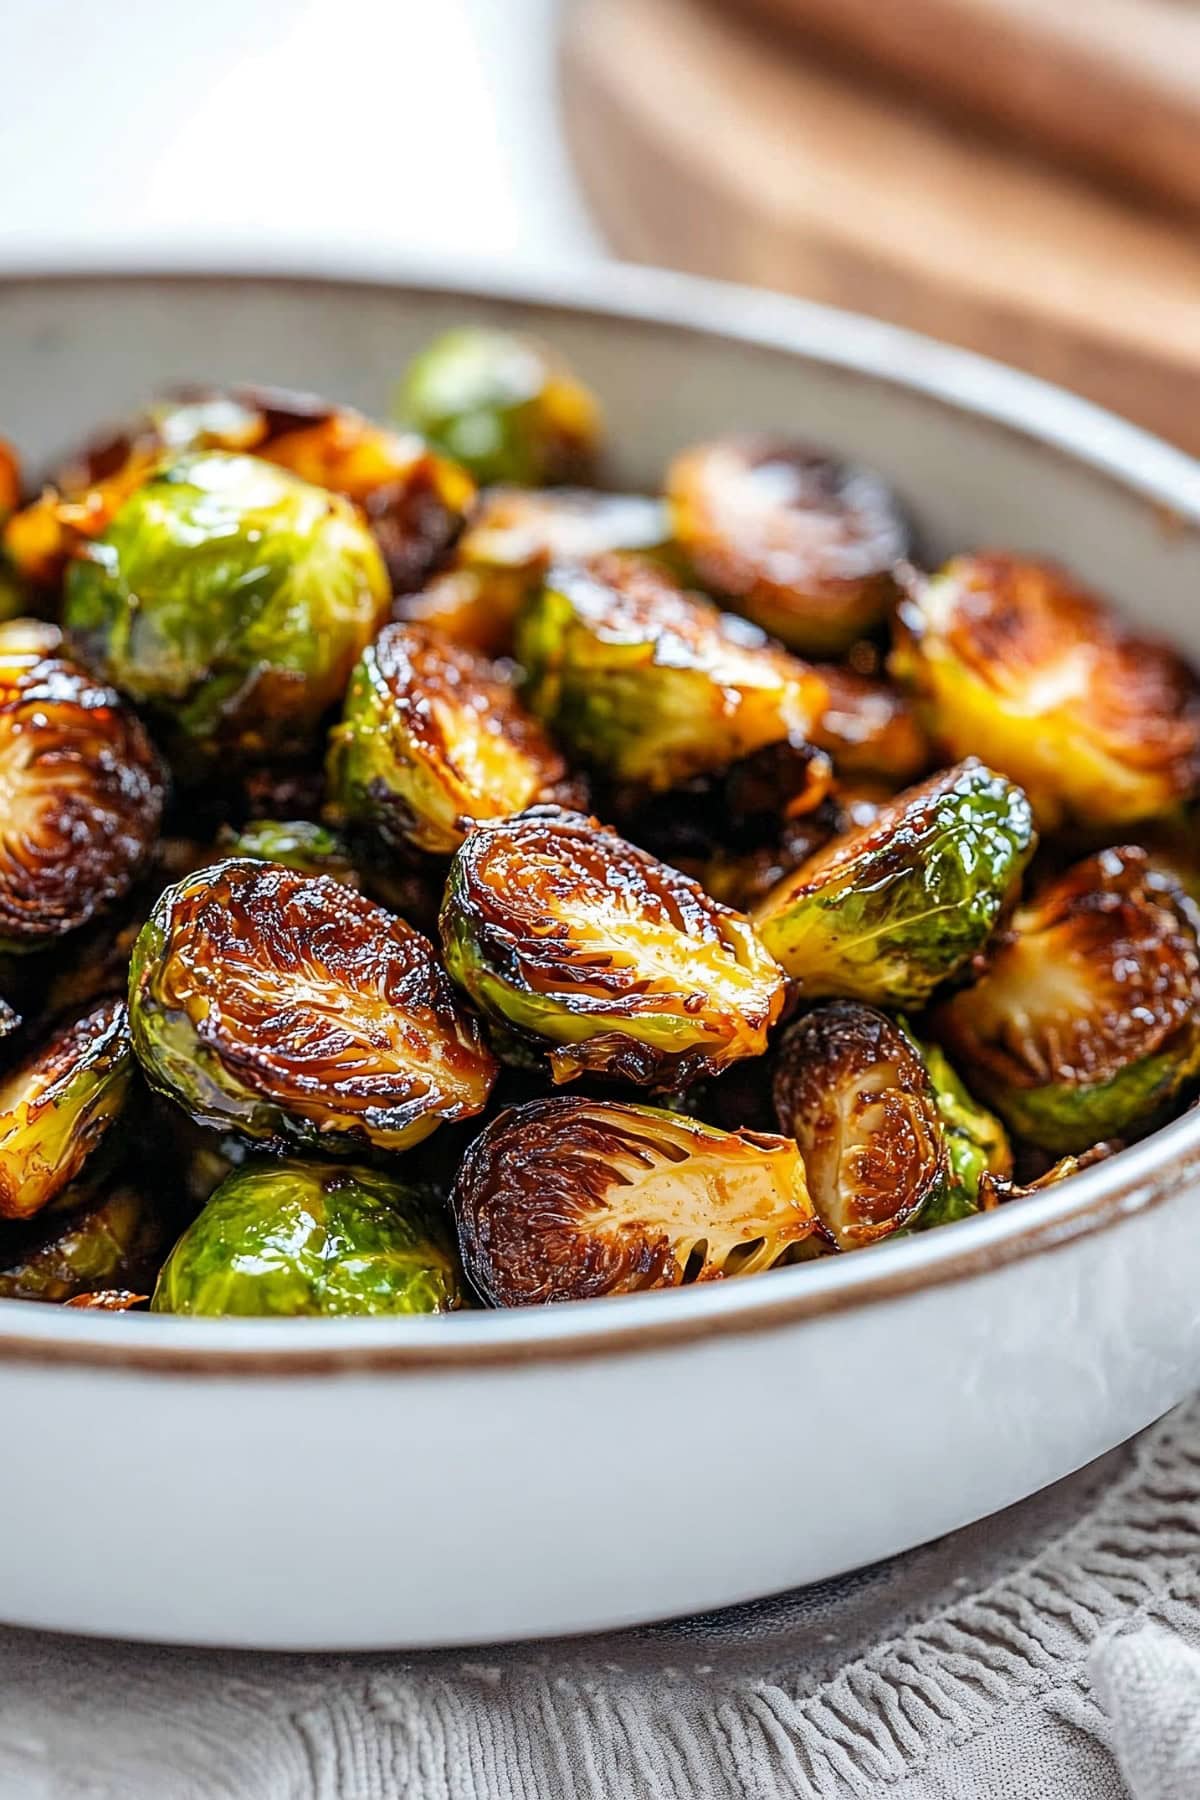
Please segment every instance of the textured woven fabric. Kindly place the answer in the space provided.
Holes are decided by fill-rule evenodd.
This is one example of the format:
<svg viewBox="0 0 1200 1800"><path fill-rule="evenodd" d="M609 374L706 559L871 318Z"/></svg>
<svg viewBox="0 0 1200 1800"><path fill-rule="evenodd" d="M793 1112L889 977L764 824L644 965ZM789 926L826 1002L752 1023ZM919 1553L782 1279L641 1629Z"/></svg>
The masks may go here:
<svg viewBox="0 0 1200 1800"><path fill-rule="evenodd" d="M109 1645L20 1631L0 1631L0 1800L484 1800L841 1800L841 1796L952 1800L1194 1800L1200 1793L1200 1400L1089 1469L1005 1514L889 1564L751 1607L608 1638L429 1656L272 1657Z"/></svg>

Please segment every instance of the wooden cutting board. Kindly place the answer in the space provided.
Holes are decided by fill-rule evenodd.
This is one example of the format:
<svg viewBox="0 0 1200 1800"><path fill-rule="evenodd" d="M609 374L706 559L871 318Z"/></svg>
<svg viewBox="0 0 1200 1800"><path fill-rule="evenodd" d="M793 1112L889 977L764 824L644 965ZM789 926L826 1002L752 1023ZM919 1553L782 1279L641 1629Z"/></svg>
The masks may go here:
<svg viewBox="0 0 1200 1800"><path fill-rule="evenodd" d="M1200 454L1200 228L1106 194L1083 179L797 53L793 39L696 0L577 0L563 42L563 122L587 196L618 255L779 288L881 316L1022 365L1100 401Z"/></svg>

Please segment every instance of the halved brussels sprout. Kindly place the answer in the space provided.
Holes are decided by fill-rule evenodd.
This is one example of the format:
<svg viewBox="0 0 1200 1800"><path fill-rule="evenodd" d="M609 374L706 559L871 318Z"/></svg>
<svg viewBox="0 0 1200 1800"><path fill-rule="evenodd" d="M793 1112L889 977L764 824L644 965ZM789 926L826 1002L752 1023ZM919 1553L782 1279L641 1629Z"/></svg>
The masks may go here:
<svg viewBox="0 0 1200 1800"><path fill-rule="evenodd" d="M407 1148L447 1120L466 1118L483 1109L496 1069L474 1020L461 1009L428 941L401 920L328 877L307 877L271 864L234 860L218 864L167 889L137 941L129 976L133 1045L152 1087L177 1102L199 1122L281 1147L292 1144L346 1154L369 1144L392 1151Z"/></svg>
<svg viewBox="0 0 1200 1800"><path fill-rule="evenodd" d="M722 596L791 648L815 654L838 653L881 621L897 594L892 571L908 549L908 530L890 490L879 476L796 440L765 434L727 437L696 446L677 457L668 471L667 488L677 538L704 587Z"/></svg>
<svg viewBox="0 0 1200 1800"><path fill-rule="evenodd" d="M573 1300L757 1273L779 1262L816 1228L801 1158L793 1142L767 1134L722 1131L676 1113L649 1107L564 1097L537 1099L498 1115L476 1139L465 1156L451 1200L468 1277L489 1304L506 1307Z"/></svg>
<svg viewBox="0 0 1200 1800"><path fill-rule="evenodd" d="M534 338L497 329L466 327L444 332L408 366L397 400L398 417L468 469L481 482L540 486L587 480L593 472L602 430L598 402L556 354Z"/></svg>
<svg viewBox="0 0 1200 1800"><path fill-rule="evenodd" d="M764 945L810 997L843 996L884 1002L893 1006L917 1006L983 948L1014 895L1036 842L1028 803L1019 788L971 759L896 798L869 826L833 842L780 884L755 910L754 921Z"/></svg>
<svg viewBox="0 0 1200 1800"><path fill-rule="evenodd" d="M220 837L220 859L247 859L277 864L302 874L313 876L325 875L343 885L358 889L364 884L342 837L328 827L306 820L283 821L262 819L248 822L236 831L229 827Z"/></svg>
<svg viewBox="0 0 1200 1800"><path fill-rule="evenodd" d="M139 1188L123 1181L103 1197L64 1217L58 1210L41 1215L35 1228L22 1227L13 1239L0 1235L0 1298L66 1302L100 1288L140 1288L152 1283L170 1238L164 1212Z"/></svg>
<svg viewBox="0 0 1200 1800"><path fill-rule="evenodd" d="M526 700L576 755L615 778L662 791L707 770L718 769L779 739L808 737L825 701L824 683L807 666L770 644L757 628L680 589L664 571L643 559L611 554L584 567L554 569L518 621L517 655L526 672Z"/></svg>
<svg viewBox="0 0 1200 1800"><path fill-rule="evenodd" d="M1170 876L1155 869L1141 848L1122 847L1088 858L1045 886L1014 914L1010 928L979 980L947 1001L936 1014L935 1029L973 1086L1021 1138L1054 1154L1081 1151L1103 1138L1124 1137L1154 1125L1165 1107L1200 1069L1200 956L1196 911Z"/></svg>
<svg viewBox="0 0 1200 1800"><path fill-rule="evenodd" d="M713 901L695 881L583 816L547 806L470 832L452 864L440 919L447 968L484 1013L547 1051L555 1080L566 1081L585 1071L606 1072L649 1085L681 1084L762 1051L785 998L782 973L761 947L746 919Z"/></svg>
<svg viewBox="0 0 1200 1800"><path fill-rule="evenodd" d="M35 950L78 928L127 891L153 849L162 815L165 781L161 764L141 724L115 693L48 649L55 628L22 619L0 626L0 851L0 949L10 952Z"/></svg>
<svg viewBox="0 0 1200 1800"><path fill-rule="evenodd" d="M1172 649L1131 632L1104 603L1054 564L992 554L956 557L933 579L912 578L901 609L891 672L912 690L935 743L947 757L974 752L1026 789L1042 829L1069 822L1110 830L1166 812L1194 789L1200 774L1200 690L1192 673Z"/></svg>
<svg viewBox="0 0 1200 1800"><path fill-rule="evenodd" d="M330 800L341 820L392 851L408 848L449 856L473 821L516 813L537 801L565 796L568 773L562 757L493 666L462 647L413 625L393 624L363 652L351 678L342 720L331 735L327 777Z"/></svg>
<svg viewBox="0 0 1200 1800"><path fill-rule="evenodd" d="M390 599L387 575L374 540L350 503L255 458L208 452L183 457L161 468L126 500L107 529L68 570L64 618L69 634L88 664L163 718L192 756L287 754L308 745L328 708L340 699L355 661L387 614Z"/></svg>
<svg viewBox="0 0 1200 1800"><path fill-rule="evenodd" d="M123 1107L134 1070L125 1003L110 998L58 1030L27 1059L0 1082L0 1218L29 1218L48 1204L78 1176Z"/></svg>
<svg viewBox="0 0 1200 1800"><path fill-rule="evenodd" d="M842 665L820 664L816 669L828 692L825 707L813 724L813 741L830 754L839 776L887 782L894 790L915 781L932 764L931 746L905 697L890 683L860 674Z"/></svg>
<svg viewBox="0 0 1200 1800"><path fill-rule="evenodd" d="M447 1225L432 1197L415 1186L369 1169L305 1162L256 1160L226 1177L172 1250L161 1271L152 1299L152 1311L203 1316L310 1316L438 1313L463 1305L461 1272Z"/></svg>
<svg viewBox="0 0 1200 1800"><path fill-rule="evenodd" d="M577 563L611 551L653 551L666 548L671 528L663 502L638 495L600 493L582 489L535 490L512 487L486 489L458 546L453 567L423 590L397 602L397 617L435 628L468 647L492 656L512 654L516 619L525 601L535 595L550 565Z"/></svg>
<svg viewBox="0 0 1200 1800"><path fill-rule="evenodd" d="M775 1108L780 1127L795 1138L804 1159L812 1199L823 1228L840 1251L858 1248L903 1230L944 1223L979 1210L980 1182L986 1170L1008 1175L1012 1163L1002 1128L980 1108L975 1107L940 1052L931 1057L900 1024L858 1001L835 1001L818 1008L789 1025L779 1045L774 1081Z"/></svg>

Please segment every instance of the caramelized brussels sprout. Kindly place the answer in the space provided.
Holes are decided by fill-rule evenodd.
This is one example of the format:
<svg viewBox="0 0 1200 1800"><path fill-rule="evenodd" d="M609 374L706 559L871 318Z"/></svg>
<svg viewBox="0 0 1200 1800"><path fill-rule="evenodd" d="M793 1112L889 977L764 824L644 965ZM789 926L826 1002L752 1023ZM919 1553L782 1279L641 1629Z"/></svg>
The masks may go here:
<svg viewBox="0 0 1200 1800"><path fill-rule="evenodd" d="M664 1109L562 1097L534 1100L501 1114L477 1137L465 1156L452 1197L466 1273L482 1298L497 1307L583 1299L756 1273L779 1262L814 1231L815 1222L797 1146L783 1138L743 1131L727 1133Z"/></svg>
<svg viewBox="0 0 1200 1800"><path fill-rule="evenodd" d="M1078 1152L1104 1138L1127 1136L1156 1124L1163 1108L1200 1069L1200 957L1195 910L1169 876L1155 869L1142 849L1124 846L1084 860L1045 887L1014 914L1010 929L981 978L940 1007L934 1027L973 1086L1021 1138L1054 1154Z"/></svg>
<svg viewBox="0 0 1200 1800"><path fill-rule="evenodd" d="M780 884L758 907L753 918L764 944L809 996L846 996L904 1006L921 1005L941 982L958 972L983 948L1013 896L1036 842L1029 807L1021 790L972 759L897 797L869 826L833 842Z"/></svg>
<svg viewBox="0 0 1200 1800"><path fill-rule="evenodd" d="M616 779L663 791L705 770L719 769L767 744L791 737L805 739L825 700L825 686L807 666L767 643L757 628L680 589L662 570L642 559L612 555L581 568L554 570L518 620L517 655L526 672L526 696L533 709L579 757Z"/></svg>
<svg viewBox="0 0 1200 1800"><path fill-rule="evenodd" d="M60 1029L0 1082L0 1218L28 1218L41 1210L79 1176L125 1103L133 1071L127 1012L123 1002L109 998Z"/></svg>
<svg viewBox="0 0 1200 1800"><path fill-rule="evenodd" d="M643 1084L682 1084L745 1056L761 1055L785 997L781 972L760 946L747 920L711 899L695 881L626 842L593 819L547 806L470 832L452 865L440 919L447 968L483 1012L530 1042L547 1048L555 1080L568 1081L584 1071L606 1072Z"/></svg>
<svg viewBox="0 0 1200 1800"><path fill-rule="evenodd" d="M41 1215L35 1227L10 1228L0 1239L0 1298L66 1302L100 1287L139 1288L151 1284L169 1241L166 1222L160 1209L137 1187L120 1182L108 1194L66 1217L56 1210Z"/></svg>
<svg viewBox="0 0 1200 1800"><path fill-rule="evenodd" d="M667 487L677 539L705 587L722 596L788 646L812 654L838 653L881 621L896 596L892 569L908 552L908 532L891 491L878 476L792 439L768 435L727 437L697 446L678 456L668 472Z"/></svg>
<svg viewBox="0 0 1200 1800"><path fill-rule="evenodd" d="M839 775L856 780L883 780L895 790L918 779L933 762L930 744L905 697L889 683L863 675L841 665L820 664L816 671L825 685L828 697L824 709L813 724L813 741L830 754Z"/></svg>
<svg viewBox="0 0 1200 1800"><path fill-rule="evenodd" d="M388 612L389 584L377 547L350 504L254 458L211 452L186 456L157 470L121 507L107 529L68 570L64 618L69 634L86 661L139 703L153 709L173 729L182 750L194 756L284 754L307 746L328 708L340 699L354 662Z"/></svg>
<svg viewBox="0 0 1200 1800"><path fill-rule="evenodd" d="M813 1203L824 1230L840 1250L856 1249L918 1224L942 1223L978 1210L980 1180L987 1169L1007 1174L1012 1165L1001 1127L972 1103L942 1056L930 1061L907 1031L884 1014L860 1002L840 1000L822 1006L791 1024L779 1043L773 1095L780 1127L795 1139L804 1159Z"/></svg>
<svg viewBox="0 0 1200 1800"><path fill-rule="evenodd" d="M0 831L0 949L13 953L38 949L73 931L126 892L152 852L164 802L164 772L143 727L115 693L49 650L55 628L22 619L0 626L0 791L5 796Z"/></svg>
<svg viewBox="0 0 1200 1800"><path fill-rule="evenodd" d="M437 577L427 588L398 602L397 617L435 628L469 648L491 656L509 655L513 650L516 619L525 601L535 595L551 564L574 564L611 551L653 552L668 546L669 524L664 503L646 497L578 489L536 490L499 486L485 491L458 546L453 569Z"/></svg>
<svg viewBox="0 0 1200 1800"><path fill-rule="evenodd" d="M432 1313L454 1310L463 1303L461 1275L448 1229L435 1203L420 1189L374 1170L315 1163L257 1160L227 1176L174 1247L162 1269L152 1299L152 1311L205 1316L309 1316Z"/></svg>
<svg viewBox="0 0 1200 1800"><path fill-rule="evenodd" d="M343 822L391 850L411 848L436 854L451 855L471 822L521 811L538 800L563 797L568 779L565 763L544 732L492 666L460 646L413 625L392 624L364 651L351 679L342 720L331 735L327 780L331 802Z"/></svg>
<svg viewBox="0 0 1200 1800"><path fill-rule="evenodd" d="M1026 789L1042 830L1067 822L1111 830L1164 813L1194 789L1200 774L1200 694L1194 676L1174 652L1127 629L1109 608L1055 565L992 554L955 558L932 580L912 579L901 609L891 671L914 692L920 712L938 748L949 757L974 752Z"/></svg>
<svg viewBox="0 0 1200 1800"><path fill-rule="evenodd" d="M589 479L595 465L601 430L599 404L555 353L532 338L496 329L469 327L448 331L427 347L408 367L397 401L399 418L469 470L481 482L541 486Z"/></svg>
<svg viewBox="0 0 1200 1800"><path fill-rule="evenodd" d="M371 1144L385 1150L404 1150L447 1120L469 1117L485 1105L496 1069L473 1020L462 1011L427 939L360 895L326 877L307 877L271 864L232 859L167 888L137 941L130 972L130 1006L135 1050L150 1084L201 1122L279 1147L296 1144L344 1154Z"/></svg>
<svg viewBox="0 0 1200 1800"><path fill-rule="evenodd" d="M361 888L362 880L341 837L328 827L308 821L253 820L237 831L229 829L221 836L221 859L247 859L277 864L302 874L313 876L325 875L346 887Z"/></svg>

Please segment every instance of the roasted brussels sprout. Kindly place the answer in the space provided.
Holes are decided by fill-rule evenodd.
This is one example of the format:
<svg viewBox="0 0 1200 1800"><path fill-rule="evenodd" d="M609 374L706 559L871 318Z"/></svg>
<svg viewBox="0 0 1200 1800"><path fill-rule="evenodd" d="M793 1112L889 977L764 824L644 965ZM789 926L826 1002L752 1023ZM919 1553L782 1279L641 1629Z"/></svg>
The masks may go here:
<svg viewBox="0 0 1200 1800"><path fill-rule="evenodd" d="M667 486L676 536L703 586L722 596L791 648L814 654L838 653L881 621L897 595L892 570L908 549L908 532L891 491L878 476L795 440L769 435L727 437L697 446L678 456L668 472Z"/></svg>
<svg viewBox="0 0 1200 1800"><path fill-rule="evenodd" d="M774 1096L779 1126L796 1140L804 1159L812 1199L823 1228L840 1251L858 1248L920 1223L942 1223L977 1210L980 1179L988 1168L1007 1174L1012 1166L1002 1129L980 1108L975 1108L942 1056L930 1064L911 1035L885 1014L859 1002L842 1000L821 1006L790 1025L781 1040L776 1061Z"/></svg>
<svg viewBox="0 0 1200 1800"><path fill-rule="evenodd" d="M106 1195L66 1217L58 1211L43 1213L35 1227L8 1227L0 1237L0 1297L61 1303L100 1287L139 1288L151 1284L170 1238L164 1213L139 1187L120 1182Z"/></svg>
<svg viewBox="0 0 1200 1800"><path fill-rule="evenodd" d="M397 400L398 417L470 471L482 483L515 483L525 487L588 480L594 468L602 428L596 400L554 353L532 338L496 329L472 327L448 331L431 344L409 365Z"/></svg>
<svg viewBox="0 0 1200 1800"><path fill-rule="evenodd" d="M0 627L0 791L5 797L0 830L0 948L11 953L35 950L78 928L128 890L153 849L163 809L165 774L144 729L116 694L49 650L54 629L33 621L14 621Z"/></svg>
<svg viewBox="0 0 1200 1800"><path fill-rule="evenodd" d="M936 1014L935 1029L977 1092L998 1111L1018 1136L1056 1155L1083 1150L1102 1138L1123 1137L1154 1125L1164 1107L1200 1069L1200 950L1195 909L1168 875L1155 869L1141 848L1125 847L1103 852L1072 867L1019 909L981 979L946 1002Z"/></svg>
<svg viewBox="0 0 1200 1800"><path fill-rule="evenodd" d="M784 1138L748 1132L727 1133L672 1112L649 1107L563 1097L534 1100L499 1115L473 1142L464 1159L452 1197L466 1273L482 1298L497 1307L575 1300L755 1273L779 1262L814 1231L815 1222L797 1146Z"/></svg>
<svg viewBox="0 0 1200 1800"><path fill-rule="evenodd" d="M186 456L161 468L124 503L107 529L68 570L64 618L69 634L87 663L160 716L190 756L285 754L307 746L328 709L340 699L354 662L387 614L388 579L375 542L349 503L254 458L211 452Z"/></svg>
<svg viewBox="0 0 1200 1800"><path fill-rule="evenodd" d="M41 1210L79 1176L125 1103L133 1071L127 1012L123 1002L109 998L57 1031L0 1083L0 1218L28 1218Z"/></svg>
<svg viewBox="0 0 1200 1800"><path fill-rule="evenodd" d="M841 996L880 1001L895 1006L918 1006L983 948L1013 896L1035 844L1029 807L1021 790L971 759L896 798L869 826L833 842L781 883L758 907L753 917L763 943L810 997Z"/></svg>
<svg viewBox="0 0 1200 1800"><path fill-rule="evenodd" d="M308 821L253 820L237 831L228 828L220 840L221 859L248 859L277 864L304 875L317 876L324 875L345 886L361 888L362 880L345 843L336 832L325 826Z"/></svg>
<svg viewBox="0 0 1200 1800"><path fill-rule="evenodd" d="M343 823L391 851L412 849L448 856L457 848L472 821L516 813L539 800L566 797L568 776L562 757L493 666L462 647L413 625L393 624L364 651L351 679L342 720L331 735L327 782L331 803Z"/></svg>
<svg viewBox="0 0 1200 1800"><path fill-rule="evenodd" d="M611 551L650 552L667 548L670 527L663 502L636 495L599 493L581 489L534 490L512 487L486 489L456 552L454 566L423 589L398 602L397 617L436 628L459 643L493 657L512 653L516 620L524 602L536 593L551 564L574 564Z"/></svg>
<svg viewBox="0 0 1200 1800"><path fill-rule="evenodd" d="M704 771L719 769L769 743L791 737L806 738L825 701L825 686L807 666L769 644L757 628L680 589L665 572L640 558L612 555L580 568L551 570L538 597L529 603L518 622L517 655L526 672L526 698L570 750L614 779L662 791Z"/></svg>
<svg viewBox="0 0 1200 1800"><path fill-rule="evenodd" d="M404 1150L447 1120L464 1118L482 1110L496 1071L474 1020L461 1009L428 941L406 924L329 877L307 877L271 864L232 859L167 888L137 942L130 970L130 1006L135 1050L150 1084L202 1123L282 1147L295 1144L343 1154L372 1144L383 1150Z"/></svg>
<svg viewBox="0 0 1200 1800"><path fill-rule="evenodd" d="M761 1054L785 996L781 972L759 944L747 920L711 899L698 884L585 816L547 807L471 831L452 863L440 921L447 968L483 1012L530 1042L546 1047L557 1082L590 1070L658 1086L685 1083L742 1057Z"/></svg>
<svg viewBox="0 0 1200 1800"><path fill-rule="evenodd" d="M153 1311L208 1316L273 1316L436 1313L463 1305L461 1275L449 1231L434 1201L419 1189L374 1170L307 1162L257 1160L229 1174L167 1257L153 1294Z"/></svg>
<svg viewBox="0 0 1200 1800"><path fill-rule="evenodd" d="M854 780L882 780L895 789L917 780L932 764L931 746L905 697L889 683L863 675L841 665L821 664L816 669L827 690L827 702L813 725L813 741L830 754L839 775Z"/></svg>
<svg viewBox="0 0 1200 1800"><path fill-rule="evenodd" d="M1173 651L1128 630L1107 606L1056 565L993 554L955 558L930 581L912 577L902 606L891 670L912 692L936 745L948 757L973 752L1026 789L1042 830L1069 822L1107 831L1162 814L1194 790L1200 775L1200 693L1193 675Z"/></svg>

